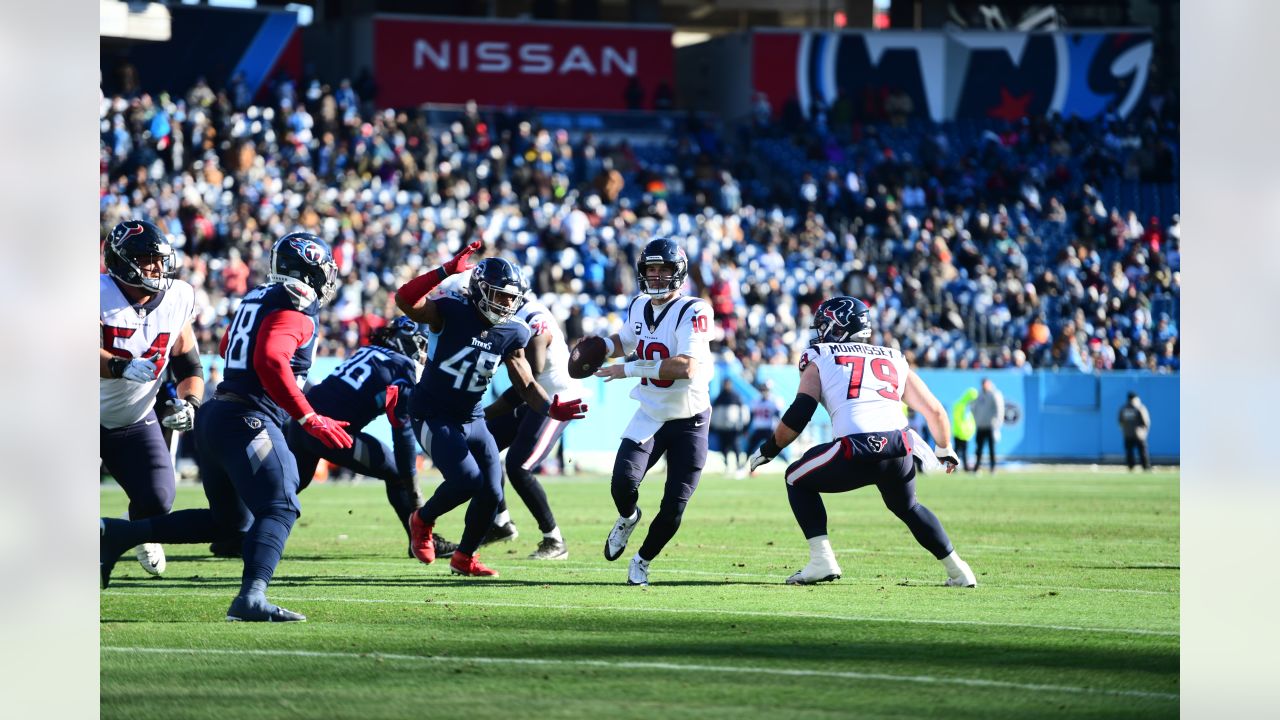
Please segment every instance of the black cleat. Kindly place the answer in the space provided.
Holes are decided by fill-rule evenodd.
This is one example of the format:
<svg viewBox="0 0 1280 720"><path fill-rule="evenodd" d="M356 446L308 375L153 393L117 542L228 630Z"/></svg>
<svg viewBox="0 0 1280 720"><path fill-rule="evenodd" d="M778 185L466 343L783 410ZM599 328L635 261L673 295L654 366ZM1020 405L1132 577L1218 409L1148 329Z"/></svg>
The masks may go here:
<svg viewBox="0 0 1280 720"><path fill-rule="evenodd" d="M235 598L227 612L226 617L227 622L295 622L306 621L306 616L269 603L263 596L254 597L241 595Z"/></svg>
<svg viewBox="0 0 1280 720"><path fill-rule="evenodd" d="M432 533L432 539L437 557L446 556L451 556L458 548L458 544L450 541L438 534Z"/></svg>
<svg viewBox="0 0 1280 720"><path fill-rule="evenodd" d="M528 559L539 560L563 560L568 558L568 553L566 544L562 541L544 537L540 542L536 550L528 556Z"/></svg>
<svg viewBox="0 0 1280 720"><path fill-rule="evenodd" d="M482 546L498 542L508 542L516 539L519 533L515 525L511 521L499 526L491 526L487 533L481 541L480 545Z"/></svg>

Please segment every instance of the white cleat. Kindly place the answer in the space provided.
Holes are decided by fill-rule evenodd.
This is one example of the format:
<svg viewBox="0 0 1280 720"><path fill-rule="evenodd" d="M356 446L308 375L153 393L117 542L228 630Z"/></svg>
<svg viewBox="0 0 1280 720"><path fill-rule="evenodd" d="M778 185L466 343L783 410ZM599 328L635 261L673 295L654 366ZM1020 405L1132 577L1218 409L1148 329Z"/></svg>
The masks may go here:
<svg viewBox="0 0 1280 720"><path fill-rule="evenodd" d="M976 577L968 564L964 561L956 557L956 562L958 566L958 572L954 574L949 573L949 576L945 583L945 586L952 587L961 587L974 588L977 584Z"/></svg>
<svg viewBox="0 0 1280 720"><path fill-rule="evenodd" d="M642 516L641 510L637 506L634 520L628 520L627 518L619 517L609 534L604 549L604 555L607 561L614 561L619 558L626 548L629 538Z"/></svg>
<svg viewBox="0 0 1280 720"><path fill-rule="evenodd" d="M842 572L834 557L828 558L811 559L805 567L788 578L786 584L804 585L832 581L841 578Z"/></svg>
<svg viewBox="0 0 1280 720"><path fill-rule="evenodd" d="M628 575L628 585L648 586L648 577L649 561L645 561L637 554L632 559L629 566Z"/></svg>
<svg viewBox="0 0 1280 720"><path fill-rule="evenodd" d="M142 568L148 573L154 576L162 575L166 567L166 557L162 545L157 543L146 543L135 547L135 555Z"/></svg>

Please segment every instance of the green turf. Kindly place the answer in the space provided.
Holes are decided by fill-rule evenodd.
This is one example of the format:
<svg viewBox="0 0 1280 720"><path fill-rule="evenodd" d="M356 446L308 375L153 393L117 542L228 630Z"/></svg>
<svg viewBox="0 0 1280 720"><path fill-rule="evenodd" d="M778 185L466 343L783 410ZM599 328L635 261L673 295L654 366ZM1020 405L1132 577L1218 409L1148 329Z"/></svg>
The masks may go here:
<svg viewBox="0 0 1280 720"><path fill-rule="evenodd" d="M272 600L308 615L308 623L279 625L225 623L222 616L238 585L240 562L210 558L203 546L170 546L166 577L152 580L126 555L101 600L101 705L103 718L442 718L883 717L888 718L1175 717L1179 709L1178 475L1171 473L1038 472L922 478L919 499L935 511L980 579L977 590L940 587L946 574L883 506L874 488L827 498L832 541L846 575L834 584L792 588L781 581L807 560L807 547L791 516L780 479L704 477L675 540L653 564L649 588L626 587L626 559L606 563L600 549L615 517L606 478L548 480L547 489L572 554L567 562L539 562L523 559L536 546L537 527L512 494L520 539L482 551L483 560L502 573L498 579L454 578L443 560L429 567L405 558L405 540L378 484L314 486L302 495L304 510L271 589ZM642 487L641 506L652 516L663 486L653 477ZM114 486L102 492L103 514L122 513L126 498ZM443 519L437 530L457 540L462 521L460 509ZM200 489L183 488L175 507L202 507Z"/></svg>

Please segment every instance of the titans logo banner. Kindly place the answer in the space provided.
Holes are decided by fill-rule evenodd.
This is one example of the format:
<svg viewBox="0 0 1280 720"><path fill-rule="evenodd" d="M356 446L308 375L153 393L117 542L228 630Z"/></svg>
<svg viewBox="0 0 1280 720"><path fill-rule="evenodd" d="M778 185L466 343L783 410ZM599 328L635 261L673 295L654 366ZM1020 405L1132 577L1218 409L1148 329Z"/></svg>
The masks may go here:
<svg viewBox="0 0 1280 720"><path fill-rule="evenodd" d="M941 122L958 118L995 118L1015 120L1028 115L1059 114L1091 119L1109 113L1125 119L1136 109L1145 94L1153 51L1153 38L1148 30L1028 33L1006 32L754 32L752 39L753 81L756 90L766 92L776 108L794 96L807 116L816 99L829 106L843 93L859 107L869 95L903 90L912 98L915 116Z"/></svg>

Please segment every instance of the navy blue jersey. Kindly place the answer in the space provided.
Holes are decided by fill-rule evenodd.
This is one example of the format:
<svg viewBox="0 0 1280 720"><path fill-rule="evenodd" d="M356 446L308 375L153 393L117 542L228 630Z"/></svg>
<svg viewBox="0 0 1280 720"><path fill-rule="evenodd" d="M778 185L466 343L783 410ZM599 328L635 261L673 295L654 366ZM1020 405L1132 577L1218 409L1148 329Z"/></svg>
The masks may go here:
<svg viewBox="0 0 1280 720"><path fill-rule="evenodd" d="M290 360L290 368L300 389L311 365L316 336L315 312L308 314L297 310L289 293L281 283L258 286L243 297L227 331L224 376L218 388L219 392L234 393L282 424L290 419L290 415L267 394L255 363L260 344L265 342L260 329L266 317L281 311L290 311L299 323L308 326L298 329L306 339L296 350Z"/></svg>
<svg viewBox="0 0 1280 720"><path fill-rule="evenodd" d="M345 360L323 381L307 392L307 397L316 412L332 418L349 422L348 433L356 433L388 409L387 387L394 386L396 395L390 409L407 427L408 423L408 400L417 377L414 361L400 353L381 346L370 345L361 348Z"/></svg>
<svg viewBox="0 0 1280 720"><path fill-rule="evenodd" d="M530 337L530 330L524 322L514 318L497 325L491 325L479 313L466 296L454 294L443 297L434 302L443 322L441 333L430 333L427 367L415 390L411 405L413 418L440 418L464 423L483 417L481 402L492 377L505 357L526 345Z"/></svg>

